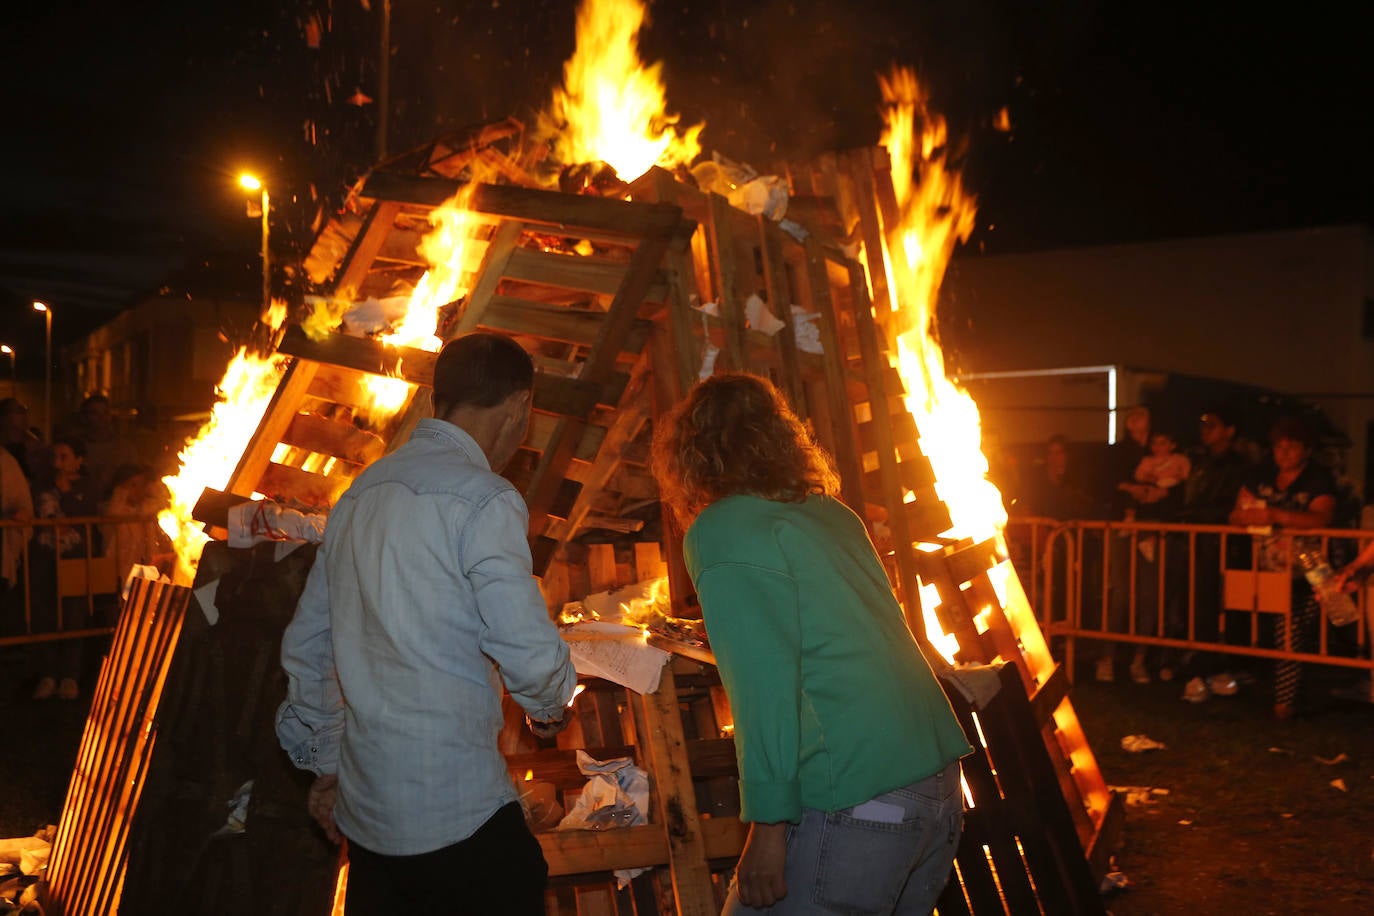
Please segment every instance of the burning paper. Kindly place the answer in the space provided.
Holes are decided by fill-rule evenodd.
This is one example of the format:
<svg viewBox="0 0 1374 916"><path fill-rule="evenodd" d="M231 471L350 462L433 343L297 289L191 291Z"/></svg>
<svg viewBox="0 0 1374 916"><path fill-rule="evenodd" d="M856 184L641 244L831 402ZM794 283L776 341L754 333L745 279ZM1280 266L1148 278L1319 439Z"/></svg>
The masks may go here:
<svg viewBox="0 0 1374 916"><path fill-rule="evenodd" d="M648 645L643 631L639 627L593 621L575 624L562 629L561 633L568 644L575 669L579 675L601 677L642 694L649 694L658 688L663 666L670 657L669 653Z"/></svg>

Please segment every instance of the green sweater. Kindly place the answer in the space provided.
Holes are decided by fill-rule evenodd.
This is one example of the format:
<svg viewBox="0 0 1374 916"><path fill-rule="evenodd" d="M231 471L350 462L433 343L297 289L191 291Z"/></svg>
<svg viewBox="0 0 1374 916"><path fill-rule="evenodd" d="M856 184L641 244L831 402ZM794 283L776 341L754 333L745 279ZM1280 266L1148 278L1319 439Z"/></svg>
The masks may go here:
<svg viewBox="0 0 1374 916"><path fill-rule="evenodd" d="M854 513L832 497L812 496L802 503L779 502L738 494L707 507L690 527L684 541L685 560L699 595L708 634L733 711L743 821L770 823L799 820L802 806L829 811L851 806L936 773L972 751L943 691L909 631L866 529Z"/></svg>

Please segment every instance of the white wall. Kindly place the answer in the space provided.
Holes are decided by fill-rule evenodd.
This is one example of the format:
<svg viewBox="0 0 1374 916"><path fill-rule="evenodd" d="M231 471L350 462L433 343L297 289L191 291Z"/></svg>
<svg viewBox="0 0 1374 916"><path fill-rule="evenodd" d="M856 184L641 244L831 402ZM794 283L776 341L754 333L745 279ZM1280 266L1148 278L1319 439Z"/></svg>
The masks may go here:
<svg viewBox="0 0 1374 916"><path fill-rule="evenodd" d="M1313 397L1354 442L1347 466L1357 484L1364 479L1366 425L1374 419L1374 340L1361 336L1365 300L1374 298L1374 233L1359 225L984 257L962 256L952 263L942 295L941 313L947 357L956 373L1106 364L1126 364L1228 379Z"/></svg>

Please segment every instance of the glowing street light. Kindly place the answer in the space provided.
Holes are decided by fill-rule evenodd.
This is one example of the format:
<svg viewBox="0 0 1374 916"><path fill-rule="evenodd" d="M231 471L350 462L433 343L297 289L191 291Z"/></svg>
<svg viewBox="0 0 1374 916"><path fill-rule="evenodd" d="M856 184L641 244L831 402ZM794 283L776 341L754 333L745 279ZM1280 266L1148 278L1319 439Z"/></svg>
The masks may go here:
<svg viewBox="0 0 1374 916"><path fill-rule="evenodd" d="M0 354L9 356L11 367L11 397L17 396L17 382L16 359L16 354L13 348L6 344L0 344Z"/></svg>
<svg viewBox="0 0 1374 916"><path fill-rule="evenodd" d="M262 304L263 314L266 314L271 305L269 247L269 209L270 203L268 189L263 181L250 173L242 173L238 180L241 187L248 191L260 191L261 228L262 294Z"/></svg>
<svg viewBox="0 0 1374 916"><path fill-rule="evenodd" d="M45 440L51 443L52 435L52 323L53 312L50 306L41 301L34 301L32 305L33 309L44 314L45 318L45 369L44 422Z"/></svg>

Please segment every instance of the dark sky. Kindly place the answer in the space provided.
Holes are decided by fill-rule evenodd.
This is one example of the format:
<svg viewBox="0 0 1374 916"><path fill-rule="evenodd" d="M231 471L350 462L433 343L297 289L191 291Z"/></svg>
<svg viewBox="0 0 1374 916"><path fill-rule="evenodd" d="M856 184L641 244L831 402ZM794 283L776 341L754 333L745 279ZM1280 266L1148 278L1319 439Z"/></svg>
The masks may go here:
<svg viewBox="0 0 1374 916"><path fill-rule="evenodd" d="M1010 0L715 0L660 2L641 41L645 58L664 61L669 102L690 120L705 120L704 147L752 161L877 142L877 73L894 61L917 66L968 148L967 179L980 198L979 228L964 255L1237 231L1369 221L1372 208L1367 168L1370 95L1363 21L1308 5L1263 15L1256 6L1068 0L1036 5ZM4 141L5 213L0 228L0 340L20 349L20 375L41 375L42 322L27 305L35 296L54 302L58 341L89 330L138 294L164 285L197 291L255 290L257 231L231 178L243 162L268 171L283 209L273 229L284 256L309 243L312 192L328 200L368 160L375 107L346 104L356 88L376 97L376 30L380 0L246 0L233 4L81 2L54 0L9 9L0 51L11 126ZM572 2L393 0L392 150L420 142L445 128L530 112L544 103L574 45ZM306 49L301 25L313 11L328 14L322 50ZM1011 113L1011 135L989 130L991 116L1005 104ZM313 145L304 138L308 120L317 128Z"/></svg>

